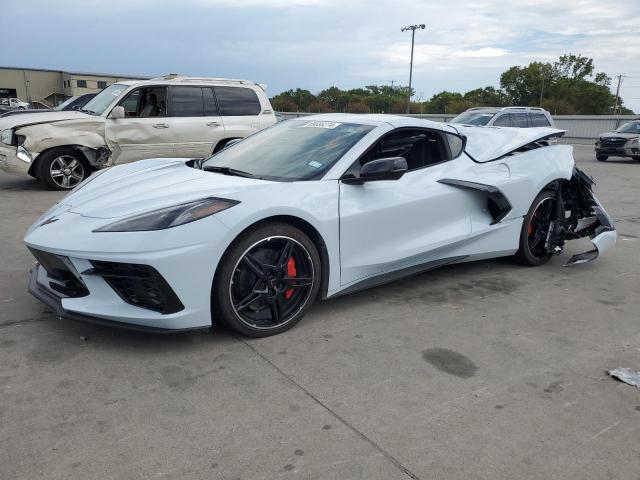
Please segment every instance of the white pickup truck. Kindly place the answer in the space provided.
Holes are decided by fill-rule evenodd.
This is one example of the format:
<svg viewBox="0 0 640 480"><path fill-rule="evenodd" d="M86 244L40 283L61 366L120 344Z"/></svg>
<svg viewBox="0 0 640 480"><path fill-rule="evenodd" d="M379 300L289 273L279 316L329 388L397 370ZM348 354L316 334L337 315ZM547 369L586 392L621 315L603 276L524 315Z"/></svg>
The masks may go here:
<svg viewBox="0 0 640 480"><path fill-rule="evenodd" d="M0 98L0 107L6 107L4 108L24 110L30 107L30 104L21 100L17 98Z"/></svg>

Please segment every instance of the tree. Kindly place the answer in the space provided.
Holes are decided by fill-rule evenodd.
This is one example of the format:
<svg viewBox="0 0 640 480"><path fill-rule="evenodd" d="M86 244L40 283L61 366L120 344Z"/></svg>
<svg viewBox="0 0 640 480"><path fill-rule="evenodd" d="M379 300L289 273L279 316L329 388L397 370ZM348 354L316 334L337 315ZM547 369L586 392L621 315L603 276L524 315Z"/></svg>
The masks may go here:
<svg viewBox="0 0 640 480"><path fill-rule="evenodd" d="M571 80L571 81L584 80L588 77L592 76L594 69L593 59L588 58L581 55L565 54L560 57L558 62L554 62L554 67L559 77Z"/></svg>
<svg viewBox="0 0 640 480"><path fill-rule="evenodd" d="M566 54L553 63L533 62L525 66L513 66L500 75L500 89L490 86L473 89L464 93L444 91L434 95L426 102L411 102L409 106L411 113L457 114L471 107L494 106L498 107L511 105L532 106L541 105L553 114L612 114L616 97L610 92L611 78L603 72L595 73L593 60L582 55ZM310 91L298 88L285 91L271 99L274 109L281 111L338 112L369 113L405 113L410 89L405 86L373 85L345 90L332 86L321 91L315 97ZM621 105L621 112L633 113Z"/></svg>
<svg viewBox="0 0 640 480"><path fill-rule="evenodd" d="M273 108L277 111L285 112L296 111L298 107L294 101L289 98L280 96L279 95L270 99Z"/></svg>
<svg viewBox="0 0 640 480"><path fill-rule="evenodd" d="M509 97L503 91L490 86L489 87L479 88L469 91L464 94L464 100L468 102L474 107L485 106L505 106L509 105Z"/></svg>
<svg viewBox="0 0 640 480"><path fill-rule="evenodd" d="M456 102L463 102L463 95L459 93L455 92L444 91L437 94L433 95L429 101L425 102L425 113L453 113L451 106Z"/></svg>

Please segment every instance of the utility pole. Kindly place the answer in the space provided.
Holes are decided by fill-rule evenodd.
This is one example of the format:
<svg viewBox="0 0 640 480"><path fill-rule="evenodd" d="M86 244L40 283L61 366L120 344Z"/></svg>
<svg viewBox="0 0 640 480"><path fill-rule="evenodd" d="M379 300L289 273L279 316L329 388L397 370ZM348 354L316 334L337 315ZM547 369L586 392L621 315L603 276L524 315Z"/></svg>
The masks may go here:
<svg viewBox="0 0 640 480"><path fill-rule="evenodd" d="M618 111L620 102L620 97L619 95L620 89L624 75L620 74L616 76L618 79L616 91L616 98L615 103L614 110L613 114L616 116Z"/></svg>
<svg viewBox="0 0 640 480"><path fill-rule="evenodd" d="M415 33L416 29L425 29L425 24L419 24L417 25L413 25L401 28L401 32L411 30L412 34L411 47L410 72L408 94L406 112L407 114L410 113L411 89L412 83L412 73L413 59L414 45Z"/></svg>
<svg viewBox="0 0 640 480"><path fill-rule="evenodd" d="M544 90L544 81L545 77L543 72L541 75L541 90L540 95L539 106L542 107L543 94Z"/></svg>
<svg viewBox="0 0 640 480"><path fill-rule="evenodd" d="M392 91L394 87L394 83L397 81L395 80L391 80L387 81L391 84L391 86Z"/></svg>

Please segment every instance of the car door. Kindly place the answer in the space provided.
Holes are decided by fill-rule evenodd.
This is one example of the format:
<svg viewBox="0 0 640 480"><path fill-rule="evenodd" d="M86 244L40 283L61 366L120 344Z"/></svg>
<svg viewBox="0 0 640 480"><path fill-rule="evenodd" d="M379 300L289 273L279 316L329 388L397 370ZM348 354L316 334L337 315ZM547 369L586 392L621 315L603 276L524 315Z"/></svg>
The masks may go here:
<svg viewBox="0 0 640 480"><path fill-rule="evenodd" d="M408 134L415 132L426 135L427 149L417 144L412 149L398 148L397 130L380 139L356 164L362 164L376 158L402 156L406 158L410 170L397 180L371 181L358 186L340 182L340 238L341 286L347 286L374 277L444 259L448 256L448 246L471 235L471 220L470 216L472 197L437 181L456 172L458 159L449 160L450 154L444 133L412 129ZM427 157L421 162L420 155Z"/></svg>
<svg viewBox="0 0 640 480"><path fill-rule="evenodd" d="M171 133L174 139L174 146L175 156L187 158L201 158L210 156L215 145L225 137L225 129L217 108L212 87L178 85L170 87L170 93L169 112Z"/></svg>
<svg viewBox="0 0 640 480"><path fill-rule="evenodd" d="M167 115L167 86L145 86L133 90L127 93L117 105L123 107L125 111L125 117L116 119L107 117L105 124L105 137L108 145L112 152L116 164L126 163L140 159L170 157L175 156L173 144L174 140Z"/></svg>

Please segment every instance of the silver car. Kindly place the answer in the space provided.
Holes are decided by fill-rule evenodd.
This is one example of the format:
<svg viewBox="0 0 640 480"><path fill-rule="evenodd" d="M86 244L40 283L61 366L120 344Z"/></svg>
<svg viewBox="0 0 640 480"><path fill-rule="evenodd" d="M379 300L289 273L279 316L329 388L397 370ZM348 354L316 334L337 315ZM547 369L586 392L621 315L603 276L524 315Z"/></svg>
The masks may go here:
<svg viewBox="0 0 640 480"><path fill-rule="evenodd" d="M555 127L553 119L549 112L539 107L483 107L471 108L460 114L448 123L453 123L480 126L492 126L521 128L544 127Z"/></svg>

